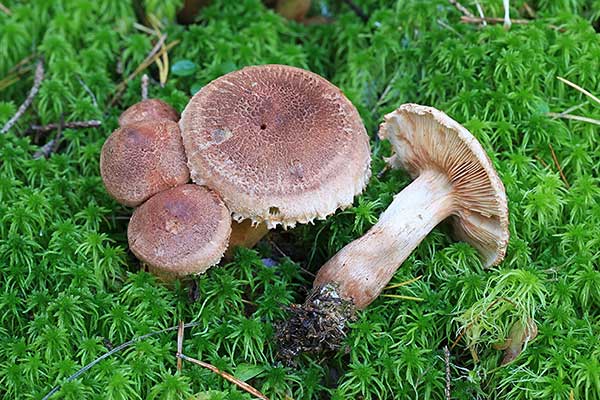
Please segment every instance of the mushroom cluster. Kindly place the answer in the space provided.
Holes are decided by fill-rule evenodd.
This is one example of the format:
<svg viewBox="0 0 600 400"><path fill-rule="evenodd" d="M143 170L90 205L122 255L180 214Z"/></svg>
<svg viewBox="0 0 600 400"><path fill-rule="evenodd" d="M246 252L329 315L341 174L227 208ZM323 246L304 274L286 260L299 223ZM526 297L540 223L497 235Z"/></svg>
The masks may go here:
<svg viewBox="0 0 600 400"><path fill-rule="evenodd" d="M337 210L351 205L353 198L363 190L370 176L370 152L368 136L356 109L338 88L320 76L302 69L280 65L251 66L228 74L211 82L194 95L179 118L178 113L160 99L144 100L125 111L119 120L120 127L107 139L101 154L101 174L108 193L124 205L136 207L127 230L130 249L150 270L163 277L175 277L200 273L219 262L227 248L237 245L252 246L270 229L280 225L286 228L324 218Z"/></svg>
<svg viewBox="0 0 600 400"><path fill-rule="evenodd" d="M444 220L449 219L452 224L456 237L469 243L479 251L485 266L496 265L503 259L508 242L508 213L505 189L490 160L478 141L465 128L442 112L433 108L414 104L406 104L384 117L385 121L380 127L379 136L391 143L394 154L388 161L391 167L404 169L414 178L413 182L395 196L394 200L371 229L363 236L344 247L319 270L314 282L313 291L303 306L293 308L294 316L279 329L278 337L283 355L290 358L301 352L317 351L337 348L344 336L346 322L354 310L366 308L381 292L391 279L396 270L432 229Z"/></svg>

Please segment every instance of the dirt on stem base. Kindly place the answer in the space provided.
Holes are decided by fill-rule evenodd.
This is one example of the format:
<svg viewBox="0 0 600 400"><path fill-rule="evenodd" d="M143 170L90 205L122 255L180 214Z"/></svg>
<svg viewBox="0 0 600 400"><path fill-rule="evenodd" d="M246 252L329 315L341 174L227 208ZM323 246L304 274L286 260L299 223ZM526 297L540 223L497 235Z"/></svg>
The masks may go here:
<svg viewBox="0 0 600 400"><path fill-rule="evenodd" d="M351 302L343 299L339 296L335 287L330 285L314 289L303 305L292 304L289 308L290 318L276 326L276 338L279 349L278 356L289 364L294 364L294 358L303 353L317 353L334 352L340 349L346 336L348 322L355 320L356 308Z"/></svg>

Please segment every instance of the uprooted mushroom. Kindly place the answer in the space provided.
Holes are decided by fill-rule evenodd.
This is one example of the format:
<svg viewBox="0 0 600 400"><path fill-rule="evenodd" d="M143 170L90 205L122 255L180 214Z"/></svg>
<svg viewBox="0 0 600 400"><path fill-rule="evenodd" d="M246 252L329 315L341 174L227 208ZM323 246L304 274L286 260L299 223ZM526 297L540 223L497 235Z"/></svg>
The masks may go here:
<svg viewBox="0 0 600 400"><path fill-rule="evenodd" d="M205 237L209 241L224 240L225 245L214 246L222 250L237 243L252 245L270 228L280 225L287 227L325 217L352 203L354 196L363 190L370 175L370 153L368 136L356 109L338 88L316 74L297 68L279 65L264 65L244 68L216 79L201 89L188 103L177 126L172 120L178 114L157 102L154 107L147 100L126 111L120 121L123 126L106 141L101 159L102 176L109 193L123 204L134 206L146 201L134 214L129 231L130 248L147 264L162 275L180 275L205 271L210 265L180 268L164 262L165 247L171 247L170 256L175 261L180 238L187 232L193 236L205 217L206 206L191 207L189 189L181 193L171 188L187 183L188 177L179 169L183 166L195 184L207 187L213 193L194 197L210 203L212 194L221 199L235 220L230 238L217 235L217 227ZM195 248L185 250L192 253L207 248L202 241L195 241ZM142 221L156 234L141 236L145 230ZM151 210L160 210L162 218L150 218ZM220 260L212 255L195 259ZM134 250L144 242L144 251ZM172 195L162 195L167 188ZM185 218L196 221L190 225ZM173 206L164 205L168 200Z"/></svg>
<svg viewBox="0 0 600 400"><path fill-rule="evenodd" d="M388 161L392 167L404 169L414 178L413 182L395 196L394 200L372 228L363 236L344 247L320 269L315 279L312 292L304 305L292 308L294 316L279 328L278 338L282 356L291 357L303 352L337 349L345 336L346 323L355 310L365 308L376 298L391 279L396 270L432 229L445 219L449 219L453 226L456 237L469 243L480 252L485 266L497 265L504 258L508 240L508 212L504 187L481 145L466 129L442 112L433 108L412 104L406 104L386 116L379 132L380 138L389 140L395 153Z"/></svg>

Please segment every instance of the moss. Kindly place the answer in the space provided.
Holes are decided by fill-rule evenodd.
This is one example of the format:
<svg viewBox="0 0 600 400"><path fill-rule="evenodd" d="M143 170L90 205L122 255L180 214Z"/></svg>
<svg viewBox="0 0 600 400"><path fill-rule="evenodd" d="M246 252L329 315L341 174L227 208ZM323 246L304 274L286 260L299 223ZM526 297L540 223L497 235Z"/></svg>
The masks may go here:
<svg viewBox="0 0 600 400"><path fill-rule="evenodd" d="M282 63L308 68L338 84L357 106L372 137L374 178L355 206L324 221L277 236L294 261L284 258L271 268L260 259L273 256L269 245L239 253L232 263L213 269L197 279L198 287L192 302L187 285L166 288L145 272L127 250L126 223L131 211L115 203L104 190L98 171L99 150L125 107L139 100L140 76L129 81L119 103L109 105L119 83L136 69L152 47L152 37L134 28L135 13L128 1L3 1L13 14L0 13L0 76L12 76L11 68L33 52L45 60L46 76L32 106L9 133L0 138L0 398L39 398L77 369L119 344L137 336L176 325L179 319L201 323L186 332L185 352L237 375L251 366L259 371L247 381L272 398L445 398L443 346L451 346L452 397L514 399L576 397L596 400L600 391L600 338L598 253L600 233L600 148L597 125L551 118L547 114L578 106L574 113L600 120L599 106L555 77L563 76L598 95L600 38L591 25L599 19L597 1L532 1L539 20L507 31L497 26L460 25L458 12L445 0L356 1L370 17L365 24L342 2L314 1L312 13L325 12L336 19L330 24L307 26L283 20L258 1L216 1L202 12L197 24L185 27L172 23L179 1L145 1L148 12L156 16L168 41L180 41L169 53L170 63L188 59L198 66L190 77L171 74L164 88L152 83L149 93L182 109L192 91L230 70L251 64ZM273 324L286 317L283 308L302 299L311 282L296 262L313 271L337 250L366 231L409 179L401 172L391 170L378 178L390 146L374 137L382 115L408 101L436 106L467 126L486 148L506 185L511 215L511 239L506 261L498 268L483 270L472 247L451 240L444 225L430 234L396 274L394 283L422 274L422 280L394 291L426 299L418 303L382 296L358 316L346 338L346 349L325 360L305 355L294 369L277 362ZM250 398L213 373L188 365L177 374L174 335L165 332L105 360L62 388L57 398L179 398L196 392L200 398ZM102 118L102 129L65 130L60 150L47 159L32 160L33 152L57 134L21 135L30 124L57 122L63 114L66 121ZM504 342L513 324L535 318L539 334L512 363L499 368L503 353L493 347ZM32 86L32 60L21 68L16 82L0 87L0 125L10 119ZM501 2L488 2L485 15L502 15ZM512 4L512 16L527 17L517 2ZM553 160L552 151L565 172L563 181ZM148 71L155 80L159 79L155 64Z"/></svg>

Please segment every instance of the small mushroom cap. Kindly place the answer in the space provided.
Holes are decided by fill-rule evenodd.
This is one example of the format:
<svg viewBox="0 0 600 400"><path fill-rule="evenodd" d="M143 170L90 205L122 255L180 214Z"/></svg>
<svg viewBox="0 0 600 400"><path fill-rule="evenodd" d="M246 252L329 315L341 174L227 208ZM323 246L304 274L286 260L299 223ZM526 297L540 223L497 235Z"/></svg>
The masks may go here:
<svg viewBox="0 0 600 400"><path fill-rule="evenodd" d="M134 211L128 227L128 240L131 251L161 276L182 276L201 273L219 262L226 250L231 230L231 219L229 211L218 195L204 187L192 184L186 184L158 193Z"/></svg>
<svg viewBox="0 0 600 400"><path fill-rule="evenodd" d="M175 109L165 102L159 99L147 99L133 105L123 112L119 118L119 124L121 127L132 123L166 119L175 122L179 121L179 115Z"/></svg>
<svg viewBox="0 0 600 400"><path fill-rule="evenodd" d="M455 205L452 220L455 234L459 239L467 242L479 250L486 266L497 265L504 257L509 238L507 201L504 187L484 149L474 136L468 130L441 111L431 107L412 104L405 104L393 112L385 116L385 122L381 125L379 134L382 139L389 139L395 153L389 160L392 166L404 169L415 179L423 170L434 170L444 174L452 185Z"/></svg>
<svg viewBox="0 0 600 400"><path fill-rule="evenodd" d="M103 146L100 159L100 169L102 178L109 194L122 204L129 206L137 206L156 193L169 188L187 183L189 179L189 172L180 134L178 123L165 119L158 121L150 121L133 123L120 128L111 134Z"/></svg>
<svg viewBox="0 0 600 400"><path fill-rule="evenodd" d="M231 211L235 220L250 219L255 223L266 222L270 229L280 223L285 227L310 222L315 218L324 218L338 209L350 205L354 197L364 189L370 175L370 157L369 138L356 109L339 89L318 75L302 69L280 65L251 66L228 74L208 84L193 97L182 114L180 125L193 182L209 186L220 194Z"/></svg>

